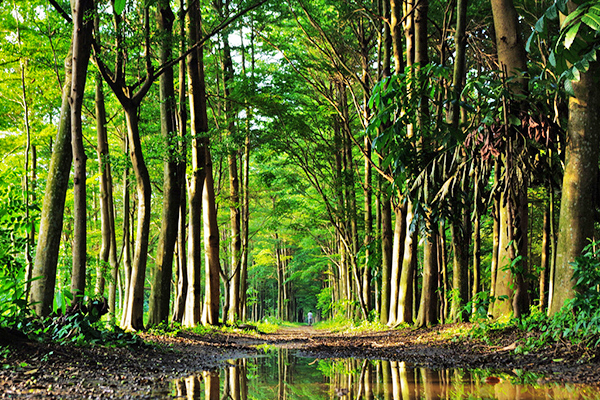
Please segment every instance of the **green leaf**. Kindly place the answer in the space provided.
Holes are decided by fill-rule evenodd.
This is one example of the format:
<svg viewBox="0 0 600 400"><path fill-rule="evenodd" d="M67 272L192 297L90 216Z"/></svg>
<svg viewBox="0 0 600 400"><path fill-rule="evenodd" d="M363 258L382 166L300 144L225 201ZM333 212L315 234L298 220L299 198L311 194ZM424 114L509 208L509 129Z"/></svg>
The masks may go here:
<svg viewBox="0 0 600 400"><path fill-rule="evenodd" d="M545 17L551 20L556 20L558 17L558 13L557 9L556 4L553 4L547 9L544 15L545 15Z"/></svg>
<svg viewBox="0 0 600 400"><path fill-rule="evenodd" d="M573 43L576 37L578 32L581 25L581 22L577 22L577 23L567 30L566 35L565 33L564 45L566 49L569 49Z"/></svg>
<svg viewBox="0 0 600 400"><path fill-rule="evenodd" d="M535 25L535 31L539 33L543 33L545 29L545 17L543 16L540 18L539 18Z"/></svg>
<svg viewBox="0 0 600 400"><path fill-rule="evenodd" d="M555 4L556 4L556 8L563 14L567 16L568 12L567 6L568 0L557 0Z"/></svg>
<svg viewBox="0 0 600 400"><path fill-rule="evenodd" d="M115 14L120 14L124 11L126 3L126 0L114 0L114 2L113 6Z"/></svg>
<svg viewBox="0 0 600 400"><path fill-rule="evenodd" d="M597 15L592 13L588 13L588 14L583 15L581 21L591 28L592 29L598 31L600 30L600 15Z"/></svg>

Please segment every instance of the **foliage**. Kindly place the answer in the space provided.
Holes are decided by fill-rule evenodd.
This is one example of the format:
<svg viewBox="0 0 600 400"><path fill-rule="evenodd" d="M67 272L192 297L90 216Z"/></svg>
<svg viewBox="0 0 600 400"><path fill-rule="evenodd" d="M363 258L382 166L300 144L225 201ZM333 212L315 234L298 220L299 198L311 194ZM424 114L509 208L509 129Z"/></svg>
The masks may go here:
<svg viewBox="0 0 600 400"><path fill-rule="evenodd" d="M573 344L583 344L589 347L597 347L600 343L600 249L595 241L586 246L579 257L571 264L573 268L573 281L576 294L574 298L567 301L559 312L549 317L536 306L532 306L530 312L526 317L519 319L514 319L504 322L482 322L474 326L468 334L472 337L478 337L490 343L499 335L515 329L521 332L532 332L514 349L518 353L527 353L551 343L566 340Z"/></svg>
<svg viewBox="0 0 600 400"><path fill-rule="evenodd" d="M572 2L578 7L571 11L566 0L557 0L551 5L537 22L534 27L535 31L530 37L527 43L527 47L529 51L534 40L551 35L551 31L548 27L551 21L558 20L560 14L567 15L561 26L558 37L554 39L555 45L549 56L550 63L559 75L565 79L565 88L568 93L572 93L571 81L579 81L581 73L587 72L590 63L597 60L597 54L600 47L600 5L596 0L586 1L576 0Z"/></svg>
<svg viewBox="0 0 600 400"><path fill-rule="evenodd" d="M256 322L257 330L263 333L273 333L277 331L280 325L279 323L275 321L271 318Z"/></svg>
<svg viewBox="0 0 600 400"><path fill-rule="evenodd" d="M177 323L168 323L164 321L159 324L153 326L148 329L148 333L159 336L175 337L181 330L181 324Z"/></svg>
<svg viewBox="0 0 600 400"><path fill-rule="evenodd" d="M546 328L546 335L554 340L567 339L574 343L586 342L595 347L600 343L600 250L597 242L592 242L585 247L580 256L575 259L571 264L573 268L573 282L576 293L575 297L567 301L560 311L553 316Z"/></svg>

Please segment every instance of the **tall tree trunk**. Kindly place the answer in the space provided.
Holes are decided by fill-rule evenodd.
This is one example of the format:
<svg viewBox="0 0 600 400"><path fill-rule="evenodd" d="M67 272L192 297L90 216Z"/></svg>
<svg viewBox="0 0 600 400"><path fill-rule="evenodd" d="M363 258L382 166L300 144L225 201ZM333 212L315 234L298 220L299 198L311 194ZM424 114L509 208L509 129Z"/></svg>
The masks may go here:
<svg viewBox="0 0 600 400"><path fill-rule="evenodd" d="M231 262L232 274L229 283L229 305L227 319L227 323L234 323L239 317L240 291L240 262L242 248L241 237L241 218L240 195L240 185L238 176L237 155L237 149L231 149L228 157L230 196ZM229 135L233 135L235 128L235 116L231 99L231 86L233 85L234 75L233 65L228 35L224 33L223 38L223 57L222 64L224 86L225 104L225 113ZM226 2L221 13L223 15L228 15L228 3Z"/></svg>
<svg viewBox="0 0 600 400"><path fill-rule="evenodd" d="M50 163L40 219L39 235L36 250L36 255L32 275L35 279L31 286L31 302L37 315L44 317L49 315L52 311L59 251L63 225L65 200L68 187L70 170L72 161L71 126L69 95L71 88L71 72L72 54L70 49L65 61L65 82L63 87L59 126L51 158Z"/></svg>
<svg viewBox="0 0 600 400"><path fill-rule="evenodd" d="M204 307L202 317L202 321L203 325L219 325L220 276L220 260L219 256L220 244L220 240L218 227L213 175L213 170L211 154L208 145L206 148L206 175L203 193L204 240L206 257L205 265L205 292Z"/></svg>
<svg viewBox="0 0 600 400"><path fill-rule="evenodd" d="M188 54L187 63L189 81L189 95L192 144L191 175L188 186L189 210L188 256L188 285L184 321L184 326L196 326L201 320L201 305L200 300L202 248L202 201L204 185L207 173L206 148L208 144L208 123L206 111L206 93L204 75L203 52L202 47ZM188 17L188 44L194 43L198 40L201 30L200 10L198 4L194 2L189 6Z"/></svg>
<svg viewBox="0 0 600 400"><path fill-rule="evenodd" d="M131 211L129 185L129 175L130 177L129 167L125 166L123 173L123 221L122 225L123 235L123 274L124 276L122 282L124 289L122 299L122 312L120 324L121 326L125 326L125 319L128 313L127 309L129 306L129 296L131 285L131 272L132 268L131 251ZM123 149L125 154L129 153L129 141L127 137L124 137L123 144Z"/></svg>
<svg viewBox="0 0 600 400"><path fill-rule="evenodd" d="M548 284L549 262L551 258L551 250L550 246L551 242L550 215L550 208L548 203L544 209L544 211L542 245L541 253L539 291L539 307L542 312L548 307Z"/></svg>
<svg viewBox="0 0 600 400"><path fill-rule="evenodd" d="M110 265L111 277L109 284L109 311L113 322L116 314L116 288L118 272L118 265L116 243L114 209L112 177L108 142L106 112L102 76L96 72L96 97L95 101L96 113L97 137L97 150L100 180L100 194L101 228L102 242L99 256L100 260L99 266L101 270L97 272L96 294L103 295L104 291L104 281L102 272Z"/></svg>
<svg viewBox="0 0 600 400"><path fill-rule="evenodd" d="M433 224L428 224L429 233L423 246L424 257L423 262L423 274L422 291L418 315L416 323L417 327L430 326L436 324L438 319L437 312L437 297L435 293L437 285L437 234L437 227Z"/></svg>
<svg viewBox="0 0 600 400"><path fill-rule="evenodd" d="M392 246L390 289L390 298L389 311L387 321L388 326L394 326L398 324L399 317L398 313L399 307L398 303L402 297L401 277L403 261L405 257L405 249L404 245L407 234L406 216L410 210L405 206L399 205L395 207L395 219Z"/></svg>
<svg viewBox="0 0 600 400"><path fill-rule="evenodd" d="M163 185L163 200L162 221L156 258L156 265L149 305L149 315L148 326L154 326L168 321L169 312L174 251L178 232L180 191L179 162L177 131L177 109L175 96L173 67L168 67L160 77L160 97L161 131L167 152L164 164ZM172 34L174 15L171 9L169 0L159 0L157 16L161 40L160 49L161 64L166 64L172 57L172 49L173 45Z"/></svg>
<svg viewBox="0 0 600 400"><path fill-rule="evenodd" d="M405 214L405 229L404 240L398 244L404 247L402 251L401 266L401 272L398 295L397 308L397 324L408 323L413 323L413 304L415 297L415 292L413 289L413 284L415 280L416 266L416 249L418 245L417 240L417 229L410 229L414 219L413 206L411 202L407 202Z"/></svg>
<svg viewBox="0 0 600 400"><path fill-rule="evenodd" d="M188 283L186 240L186 188L186 167L187 147L186 143L187 139L187 113L186 90L186 62L184 57L179 64L179 93L178 116L178 127L180 143L180 156L178 162L178 170L177 174L179 179L180 192L179 207L179 215L177 239L177 254L178 258L177 267L177 287L172 321L182 323L185 310L185 302L187 293ZM186 34L185 17L186 13L185 0L180 0L179 9L179 28L181 52L185 51L187 41Z"/></svg>
<svg viewBox="0 0 600 400"><path fill-rule="evenodd" d="M389 195L383 194L382 197L381 239L382 245L382 263L381 286L381 295L380 318L380 323L387 323L389 319L389 314L391 307L391 287L390 282L391 278L392 258L392 244L393 240L392 227L392 222L391 201Z"/></svg>
<svg viewBox="0 0 600 400"><path fill-rule="evenodd" d="M567 300L575 296L572 267L570 263L578 257L594 232L594 218L590 218L590 210L594 209L596 202L598 165L600 137L600 99L597 93L597 78L600 73L600 64L594 61L587 72L581 74L580 80L572 82L574 96L569 98L569 116L565 157L565 166L562 189L555 270L550 311L551 315L558 312Z"/></svg>
<svg viewBox="0 0 600 400"><path fill-rule="evenodd" d="M29 297L31 286L31 281L33 270L33 260L31 254L31 247L34 243L35 229L35 223L31 219L30 212L30 208L32 204L32 197L36 197L34 188L30 188L30 156L33 148L33 160L35 160L35 147L32 148L31 135L31 127L29 119L29 104L26 89L26 62L23 58L19 58L21 92L21 103L23 107L24 122L24 128L26 135L23 184L25 211L25 219L31 226L27 233L27 239L25 243L25 257L26 261L25 272L25 298ZM20 30L20 22L18 18L16 20L17 24L16 28L18 44L20 48L22 45ZM32 171L32 176L35 176L35 165Z"/></svg>
<svg viewBox="0 0 600 400"><path fill-rule="evenodd" d="M250 152L249 131L249 126L248 126L245 140L243 162L242 197L241 227L242 233L241 237L242 241L242 250L240 264L240 294L238 315L241 321L247 321L246 311L247 307L247 290L248 266L249 244L249 171Z"/></svg>
<svg viewBox="0 0 600 400"><path fill-rule="evenodd" d="M527 264L527 183L525 178L519 183L514 176L527 176L523 170L520 174L515 174L515 169L523 168L523 165L513 165L513 157L521 150L522 146L513 131L507 126L505 139L507 148L504 155L505 182L499 210L500 236L495 294L496 298L506 297L509 301L495 301L492 314L496 318L508 318L512 314L518 318L525 309L527 291L523 277L526 272ZM525 70L527 58L519 27L518 16L512 0L491 0L493 14L499 65L506 76L514 76ZM518 93L526 90L526 79L522 77L516 80L510 90ZM518 113L518 105L509 110L505 103L505 112ZM508 116L503 123L508 124Z"/></svg>
<svg viewBox="0 0 600 400"><path fill-rule="evenodd" d="M133 102L125 109L131 160L136 179L137 204L138 218L137 223L134 256L132 263L131 278L128 301L127 311L124 322L124 328L135 330L143 329L144 288L148 255L149 236L151 211L151 188L149 175L142 152L139 130L139 105Z"/></svg>
<svg viewBox="0 0 600 400"><path fill-rule="evenodd" d="M496 300L495 290L498 267L498 261L500 230L499 216L500 204L500 190L496 190L496 193L493 194L492 208L491 213L493 221L492 236L492 255L490 271L490 285L489 296L491 300L488 310L488 315L492 315L494 304ZM500 161L496 159L494 166L494 184L499 185L501 177L500 168Z"/></svg>
<svg viewBox="0 0 600 400"><path fill-rule="evenodd" d="M480 303L478 295L481 289L481 232L480 223L481 221L479 192L476 188L474 195L474 215L473 238L473 274L471 295L472 301L472 308L471 313L473 316L477 316ZM477 176L475 179L479 179Z"/></svg>
<svg viewBox="0 0 600 400"><path fill-rule="evenodd" d="M399 0L389 0L390 6L390 31L392 43L393 54L395 69L394 74L400 74L404 72L404 65L402 39L403 41L402 33L403 27L401 22L402 20L402 10L403 2Z"/></svg>
<svg viewBox="0 0 600 400"><path fill-rule="evenodd" d="M73 152L74 167L73 178L73 187L74 205L73 210L74 226L72 252L73 259L71 283L72 303L80 303L85 293L86 261L86 243L87 239L86 224L87 217L86 196L86 156L83 143L82 118L81 114L91 48L91 42L93 23L92 15L94 11L95 5L93 0L72 0L71 5L73 20L73 33L72 40L73 44L72 79L71 90L69 99L71 108L71 140Z"/></svg>

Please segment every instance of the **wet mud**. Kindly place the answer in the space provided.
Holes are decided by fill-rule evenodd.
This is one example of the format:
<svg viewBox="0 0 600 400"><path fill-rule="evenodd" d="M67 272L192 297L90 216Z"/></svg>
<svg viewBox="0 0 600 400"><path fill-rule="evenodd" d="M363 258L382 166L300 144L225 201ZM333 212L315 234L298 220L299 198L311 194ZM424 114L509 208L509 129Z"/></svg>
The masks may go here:
<svg viewBox="0 0 600 400"><path fill-rule="evenodd" d="M525 333L519 332L503 332L490 341L466 339L458 333L467 330L469 325L446 325L427 329L411 329L356 333L335 333L316 330L311 327L284 329L272 334L240 333L200 335L188 332L180 332L174 337L141 334L147 344L132 348L93 347L89 348L51 345L15 338L0 349L0 398L161 398L167 393L171 381L197 372L217 369L225 365L227 360L253 356L264 352L265 347L278 347L294 349L300 354L317 358L353 358L403 361L412 365L440 369L446 368L489 369L510 374L522 371L543 374L545 381L579 383L600 387L599 349L560 343L535 352L520 354L515 349Z"/></svg>

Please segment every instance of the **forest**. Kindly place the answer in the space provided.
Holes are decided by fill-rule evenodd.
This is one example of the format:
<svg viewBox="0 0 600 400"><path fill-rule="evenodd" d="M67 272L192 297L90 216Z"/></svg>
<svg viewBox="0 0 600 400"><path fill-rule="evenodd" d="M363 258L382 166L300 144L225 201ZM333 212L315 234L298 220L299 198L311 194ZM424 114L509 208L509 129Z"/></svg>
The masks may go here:
<svg viewBox="0 0 600 400"><path fill-rule="evenodd" d="M449 0L211 0L19 0L0 3L0 325L24 330L30 318L73 313L106 314L109 322L131 332L174 323L185 327L238 324L268 319L303 322L310 311L320 320L368 321L389 327L425 326L460 321L519 319L531 313L553 316L566 304L592 315L600 299L590 294L600 282L596 237L600 116L597 51L600 45L600 3L596 0Z"/></svg>

